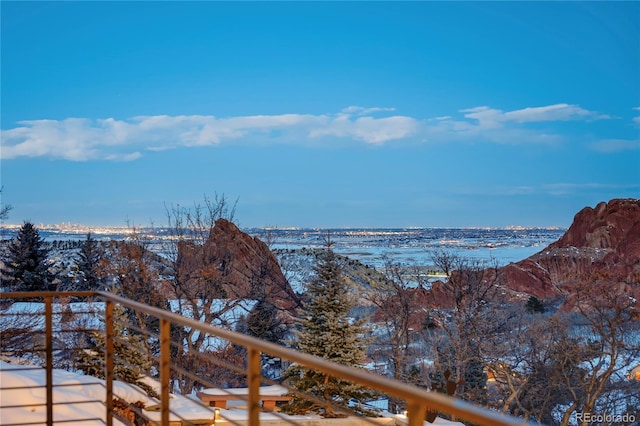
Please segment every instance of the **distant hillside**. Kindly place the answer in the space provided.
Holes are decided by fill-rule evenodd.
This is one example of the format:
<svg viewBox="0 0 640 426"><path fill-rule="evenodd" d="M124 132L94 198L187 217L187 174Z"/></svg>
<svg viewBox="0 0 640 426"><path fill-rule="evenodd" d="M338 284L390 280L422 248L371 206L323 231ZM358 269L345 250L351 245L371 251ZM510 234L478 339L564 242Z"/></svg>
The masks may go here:
<svg viewBox="0 0 640 426"><path fill-rule="evenodd" d="M541 299L559 297L570 301L576 283L600 280L605 280L619 284L619 291L624 292L630 296L640 300L640 199L614 199L608 202L601 202L594 208L586 207L577 213L572 224L562 237L541 251L521 261L504 266L499 271L500 279L503 285L517 294L535 296Z"/></svg>
<svg viewBox="0 0 640 426"><path fill-rule="evenodd" d="M313 269L324 249L303 248L301 249L278 249L272 250L278 259L282 269L290 284L296 292L301 293L304 291L304 287L313 276ZM341 266L344 278L349 286L355 294L360 294L386 279L385 275L373 268L349 257L336 254Z"/></svg>

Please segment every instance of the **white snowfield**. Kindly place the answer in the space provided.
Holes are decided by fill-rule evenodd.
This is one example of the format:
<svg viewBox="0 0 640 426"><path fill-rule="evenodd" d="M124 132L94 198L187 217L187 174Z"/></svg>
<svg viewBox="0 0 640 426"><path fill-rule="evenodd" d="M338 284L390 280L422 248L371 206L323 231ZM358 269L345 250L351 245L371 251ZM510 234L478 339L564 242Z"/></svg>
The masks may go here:
<svg viewBox="0 0 640 426"><path fill-rule="evenodd" d="M0 361L0 421L0 425L18 424L23 423L46 424L46 370L35 366L15 364ZM106 398L105 381L94 377L61 370L53 369L53 402L60 405L54 405L54 422L71 422L89 426L105 425L106 413L104 402ZM186 420L200 423L206 420L213 422L216 412L215 408L205 407L198 401L186 396L172 394L170 401L170 421ZM114 380L113 385L115 397L128 403L142 403L144 414L152 421L160 421L159 400L150 397L135 385ZM260 413L260 421L266 424L325 424L330 425L347 424L357 426L364 423L356 418L342 419L337 423L332 419L324 419L318 415L296 416L289 416L279 413ZM219 409L217 422L246 422L248 417L244 401L238 401L227 409ZM378 423L382 425L402 425L408 423L405 416L385 413ZM217 395L229 394L242 395L248 394L248 388L237 388L233 389L205 389L206 393ZM260 389L260 395L282 395L287 390L280 386L267 386ZM434 423L425 423L425 425L453 425L462 426L462 423L449 421L438 418ZM114 425L126 425L114 418ZM156 381L148 379L149 384L158 386Z"/></svg>

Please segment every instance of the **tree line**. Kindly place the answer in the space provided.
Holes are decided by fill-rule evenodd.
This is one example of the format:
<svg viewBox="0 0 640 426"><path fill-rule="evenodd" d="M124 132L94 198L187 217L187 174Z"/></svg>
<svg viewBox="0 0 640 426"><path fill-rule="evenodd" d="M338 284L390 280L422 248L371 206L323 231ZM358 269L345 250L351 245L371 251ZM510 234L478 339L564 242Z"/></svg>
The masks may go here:
<svg viewBox="0 0 640 426"><path fill-rule="evenodd" d="M97 242L90 234L78 246L72 280L61 280L49 260L49 251L33 224L26 222L7 247L2 270L4 291L77 290L106 290L156 307L189 313L195 318L347 365L363 368L367 362L385 367L381 374L437 392L447 393L500 411L547 424L577 424L577 413L639 413L640 407L639 384L625 377L640 357L640 327L637 302L625 296L605 274L574 278L574 311L562 313L534 297L519 301L508 299L497 275L497 264L488 265L442 251L430 253L433 267L447 276L434 300L427 297L430 284L413 267L386 262L384 272L387 279L358 294L348 285L327 237L327 247L319 258L295 315L281 310L261 297L259 277L255 279L255 304L237 321L231 323L224 314L242 305L239 296L206 276L180 276L178 242L187 241L203 244L218 217L233 219L235 205L218 196L192 208L168 207L167 213L173 238L168 239L161 259L149 247L149 241L139 234L126 241ZM352 410L369 413L365 403L379 396L368 390L298 366L279 366L274 376L273 362L265 359L265 375L286 383L316 400L295 397L282 408L291 413L319 412L327 417L338 417ZM201 388L200 376L223 387L245 385L245 378L234 372L214 367L213 358L242 366L246 356L242 349L230 344L212 348L195 330L174 327L171 338L184 346L173 346L173 361L191 374L174 373L173 382L184 394ZM134 312L119 312L125 326L117 330L128 343L128 362L151 375L151 356L158 351L155 340L145 337L157 330L157 321ZM96 374L102 369L90 352L82 351L71 367ZM98 354L101 346L99 333L81 343ZM354 319L354 308L363 304L370 307L371 317ZM400 413L406 408L402 401L390 400L389 410ZM134 383L139 377L127 377L130 367L118 373Z"/></svg>

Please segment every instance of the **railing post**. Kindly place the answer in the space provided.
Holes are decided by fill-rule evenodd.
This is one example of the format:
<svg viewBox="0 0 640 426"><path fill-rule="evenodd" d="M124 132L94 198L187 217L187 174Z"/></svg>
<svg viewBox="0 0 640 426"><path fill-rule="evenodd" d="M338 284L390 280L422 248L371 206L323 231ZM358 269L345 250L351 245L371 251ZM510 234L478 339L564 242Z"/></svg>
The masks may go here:
<svg viewBox="0 0 640 426"><path fill-rule="evenodd" d="M408 422L408 426L423 426L425 417L426 410L426 406L418 400L407 400Z"/></svg>
<svg viewBox="0 0 640 426"><path fill-rule="evenodd" d="M113 391L114 369L114 315L113 317L114 303L110 300L106 300L105 305L105 370L106 392L106 399L105 403L106 409L106 426L113 426Z"/></svg>
<svg viewBox="0 0 640 426"><path fill-rule="evenodd" d="M170 382L170 322L166 319L160 319L160 365L161 405L161 425L165 426L169 425L170 401L170 394L169 390Z"/></svg>
<svg viewBox="0 0 640 426"><path fill-rule="evenodd" d="M53 340L52 336L53 334L52 329L53 322L52 318L53 314L52 305L52 296L45 296L45 342L46 362L45 366L46 372L46 404L47 426L53 426Z"/></svg>
<svg viewBox="0 0 640 426"><path fill-rule="evenodd" d="M249 409L249 425L252 426L259 425L260 403L260 399L261 369L261 354L259 350L250 346L248 349L248 371Z"/></svg>

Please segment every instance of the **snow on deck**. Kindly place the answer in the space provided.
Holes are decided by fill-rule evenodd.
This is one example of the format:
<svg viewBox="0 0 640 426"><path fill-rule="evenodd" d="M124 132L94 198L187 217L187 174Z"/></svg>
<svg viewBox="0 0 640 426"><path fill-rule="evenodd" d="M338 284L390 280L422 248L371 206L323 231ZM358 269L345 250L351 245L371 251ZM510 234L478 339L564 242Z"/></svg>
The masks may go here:
<svg viewBox="0 0 640 426"><path fill-rule="evenodd" d="M0 360L0 424L31 423L46 424L46 369L36 366L12 364ZM54 405L54 422L76 422L87 426L104 425L106 421L105 401L106 397L106 386L104 380L63 370L53 369L53 402L61 405ZM171 394L170 399L170 422L183 420L198 422L209 419L213 424L216 408L203 406L201 402L194 397ZM143 413L153 421L160 421L159 400L150 397L138 387L121 381L113 381L114 396L130 404L139 402L143 404ZM366 424L359 418L336 419L325 419L316 414L293 416L276 413L262 412L259 421L269 424L294 424L361 425ZM243 401L236 401L227 409L218 409L219 419L231 422L247 422L248 414ZM402 425L407 423L406 416L384 413L382 418L372 420L381 425ZM248 388L236 388L232 389L206 389L205 392L215 395L234 394L241 395L248 394ZM287 392L285 387L274 385L261 388L260 395L281 395ZM452 422L437 418L435 423L425 423L425 425L462 425L462 423ZM125 424L114 418L114 425L120 426Z"/></svg>

